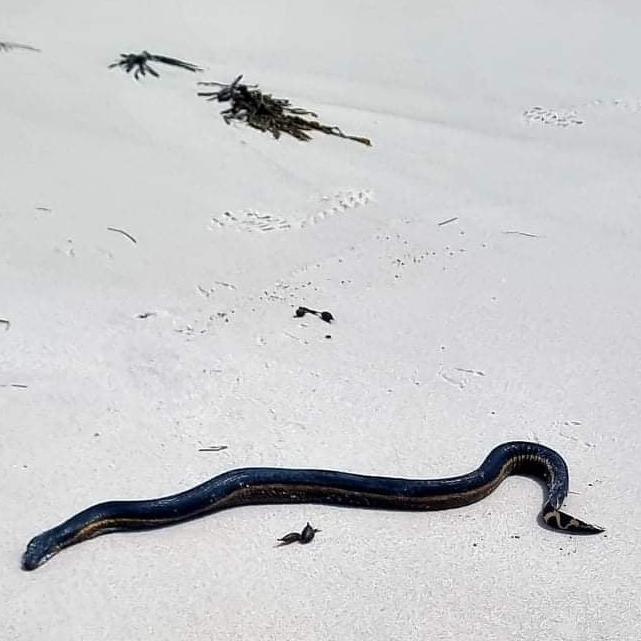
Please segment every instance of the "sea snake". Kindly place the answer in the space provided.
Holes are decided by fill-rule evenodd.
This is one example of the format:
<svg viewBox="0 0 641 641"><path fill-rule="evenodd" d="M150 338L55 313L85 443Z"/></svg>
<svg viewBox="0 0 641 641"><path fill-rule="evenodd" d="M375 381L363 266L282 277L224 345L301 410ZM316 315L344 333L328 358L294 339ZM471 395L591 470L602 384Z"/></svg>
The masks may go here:
<svg viewBox="0 0 641 641"><path fill-rule="evenodd" d="M448 509L467 505L487 497L508 475L517 474L537 477L545 482L548 491L541 515L543 523L553 529L576 534L595 534L605 530L559 511L568 493L569 476L566 463L558 453L545 446L529 442L508 442L495 447L476 470L460 476L430 480L369 476L325 470L253 467L225 472L191 489L167 497L145 500L103 502L85 509L61 524L34 537L28 544L22 558L22 569L33 570L66 547L109 532L158 528L189 520L223 509L242 505L292 503L313 503L363 508L418 511Z"/></svg>

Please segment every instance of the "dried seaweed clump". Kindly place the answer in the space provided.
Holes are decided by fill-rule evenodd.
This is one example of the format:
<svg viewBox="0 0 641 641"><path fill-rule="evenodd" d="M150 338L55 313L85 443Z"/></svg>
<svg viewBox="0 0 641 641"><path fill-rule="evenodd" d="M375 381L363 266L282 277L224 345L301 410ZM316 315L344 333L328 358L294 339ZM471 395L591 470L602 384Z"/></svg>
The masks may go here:
<svg viewBox="0 0 641 641"><path fill-rule="evenodd" d="M230 84L215 82L199 82L198 85L216 86L221 88L215 90L198 92L198 96L204 96L208 101L230 102L231 106L220 113L228 125L232 119L245 122L250 126L263 132L269 131L277 140L283 132L303 141L308 141L312 138L307 132L313 130L351 140L370 146L372 141L363 137L346 135L336 126L323 125L317 121L317 114L300 108L292 107L288 100L274 97L270 94L263 94L256 85L241 84L242 74ZM313 119L302 117L308 116Z"/></svg>

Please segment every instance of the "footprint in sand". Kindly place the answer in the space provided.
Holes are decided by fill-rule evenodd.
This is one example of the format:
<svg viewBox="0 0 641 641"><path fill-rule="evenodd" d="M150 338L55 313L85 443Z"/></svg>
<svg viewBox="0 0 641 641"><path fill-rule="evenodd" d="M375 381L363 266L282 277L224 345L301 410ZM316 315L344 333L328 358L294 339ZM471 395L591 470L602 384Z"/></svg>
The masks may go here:
<svg viewBox="0 0 641 641"><path fill-rule="evenodd" d="M233 229L239 231L252 232L256 231L263 232L285 231L295 228L302 228L319 223L333 216L367 204L373 197L372 192L366 189L356 190L349 189L339 191L329 196L322 196L320 200L323 204L323 208L309 215L295 213L288 218L254 210L246 210L239 212L226 211L221 216L211 217L208 228L213 231L224 229Z"/></svg>
<svg viewBox="0 0 641 641"><path fill-rule="evenodd" d="M360 190L346 190L337 192L331 196L323 196L321 199L326 205L323 209L310 215L299 224L301 228L311 225L320 223L328 218L355 208L365 205L372 200L373 196L371 191L366 189Z"/></svg>
<svg viewBox="0 0 641 641"><path fill-rule="evenodd" d="M266 232L291 229L291 225L287 219L267 214L263 214L257 211L248 210L237 214L227 211L221 216L211 218L209 228L212 230L223 228L230 228L238 231L255 232L253 231Z"/></svg>
<svg viewBox="0 0 641 641"><path fill-rule="evenodd" d="M577 126L585 123L577 116L577 112L573 109L550 109L536 106L530 108L523 112L523 116L524 120L530 123L542 124L551 126L562 127Z"/></svg>
<svg viewBox="0 0 641 641"><path fill-rule="evenodd" d="M611 120L627 114L635 114L641 111L641 100L637 99L607 98L603 99L599 98L560 108L546 108L538 106L532 107L523 112L523 119L527 122L535 124L542 124L560 127L583 125L588 121L599 119Z"/></svg>

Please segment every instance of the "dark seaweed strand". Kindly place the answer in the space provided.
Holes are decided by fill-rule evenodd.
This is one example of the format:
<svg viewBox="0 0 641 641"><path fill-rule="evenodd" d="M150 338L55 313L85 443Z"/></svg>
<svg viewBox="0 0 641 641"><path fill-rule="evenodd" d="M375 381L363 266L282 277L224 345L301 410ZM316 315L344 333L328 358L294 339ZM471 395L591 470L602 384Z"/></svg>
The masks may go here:
<svg viewBox="0 0 641 641"><path fill-rule="evenodd" d="M327 134L355 141L371 147L371 142L368 138L347 135L338 127L321 124L316 113L301 108L293 107L287 99L275 98L271 95L261 92L256 85L241 84L242 74L229 84L214 82L198 82L204 86L216 86L221 88L210 91L201 91L197 94L209 101L230 102L231 106L220 113L228 125L231 120L237 120L263 132L270 132L276 140L282 133L286 133L301 141L309 141L312 137L306 132L315 130Z"/></svg>
<svg viewBox="0 0 641 641"><path fill-rule="evenodd" d="M541 516L549 528L577 534L594 534L604 530L558 511L567 495L569 479L566 465L561 456L545 446L526 442L504 443L492 450L478 469L463 475L441 479L410 479L368 476L335 471L279 468L248 468L228 471L184 492L156 499L137 501L111 501L89 507L61 524L33 538L28 544L22 560L22 569L33 570L64 548L102 534L115 531L152 529L186 521L223 509L244 505L288 503L317 503L338 506L398 510L439 510L464 506L480 500L490 493L510 474L526 474L541 478L547 485L547 496Z"/></svg>
<svg viewBox="0 0 641 641"><path fill-rule="evenodd" d="M170 57L154 54L150 54L150 59L154 61L162 63L167 65L174 66L190 71L195 72L203 71L203 69L194 64Z"/></svg>

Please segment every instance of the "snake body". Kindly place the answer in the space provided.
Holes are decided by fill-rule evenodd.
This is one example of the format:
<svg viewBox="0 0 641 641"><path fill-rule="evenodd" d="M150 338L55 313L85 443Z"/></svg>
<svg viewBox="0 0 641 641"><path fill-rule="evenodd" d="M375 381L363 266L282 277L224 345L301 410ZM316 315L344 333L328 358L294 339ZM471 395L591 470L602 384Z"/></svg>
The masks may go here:
<svg viewBox="0 0 641 641"><path fill-rule="evenodd" d="M546 483L547 493L541 515L543 523L553 529L575 534L601 533L603 529L559 511L568 493L569 476L566 463L558 453L547 447L534 443L516 441L502 444L493 449L477 469L464 475L440 479L411 479L358 475L339 471L259 467L238 469L225 472L197 486L174 495L150 500L114 501L99 503L84 510L57 526L38 535L29 542L22 558L22 569L32 571L64 548L109 532L159 528L203 516L222 509L245 505L289 503L313 503L363 508L418 511L448 509L467 505L487 497L508 475L517 474L537 477Z"/></svg>

